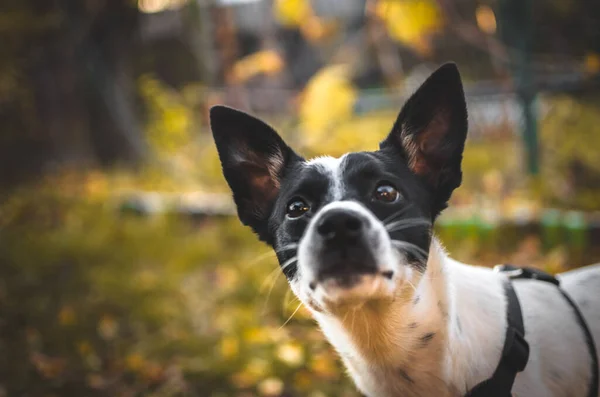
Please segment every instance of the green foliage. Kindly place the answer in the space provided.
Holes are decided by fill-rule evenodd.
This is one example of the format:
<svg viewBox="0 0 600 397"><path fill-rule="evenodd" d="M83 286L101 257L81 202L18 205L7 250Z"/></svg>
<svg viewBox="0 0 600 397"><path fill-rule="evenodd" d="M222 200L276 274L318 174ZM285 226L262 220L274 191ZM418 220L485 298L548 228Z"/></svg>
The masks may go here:
<svg viewBox="0 0 600 397"><path fill-rule="evenodd" d="M190 143L193 123L193 117L190 109L182 98L178 93L168 89L158 80L148 75L139 78L139 90L143 98L148 109L148 116L146 134L148 140L151 146L155 148L156 154L172 154L182 149L185 145Z"/></svg>
<svg viewBox="0 0 600 397"><path fill-rule="evenodd" d="M2 386L8 395L117 395L193 396L278 395L285 389L297 396L310 395L309 391L320 390L326 395L356 396L342 374L332 351L302 309L286 327L281 327L298 306L286 294L288 290L274 259L252 234L234 219L211 220L199 225L171 216L146 219L118 213L97 190L88 188L85 179L71 176L52 180L14 193L0 208L0 318L3 329L0 339ZM277 277L278 281L267 295Z"/></svg>
<svg viewBox="0 0 600 397"><path fill-rule="evenodd" d="M544 193L550 203L566 207L573 207L588 210L600 210L600 159L597 152L600 147L600 135L597 130L600 123L600 114L598 110L600 103L600 98L580 96L581 97L558 96L549 100L550 110L541 124L541 141L543 149L543 160L542 177Z"/></svg>

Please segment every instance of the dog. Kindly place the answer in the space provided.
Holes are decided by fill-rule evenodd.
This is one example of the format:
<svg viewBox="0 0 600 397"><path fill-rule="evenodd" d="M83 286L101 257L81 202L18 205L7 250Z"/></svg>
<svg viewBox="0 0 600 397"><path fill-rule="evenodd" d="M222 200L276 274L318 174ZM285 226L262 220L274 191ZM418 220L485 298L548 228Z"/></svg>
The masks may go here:
<svg viewBox="0 0 600 397"><path fill-rule="evenodd" d="M436 70L404 104L390 132L376 151L352 152L339 158L321 157L307 160L294 152L269 125L245 113L219 105L210 109L210 122L224 175L231 189L241 222L251 228L261 240L272 246L293 292L311 312L330 343L334 346L360 392L369 397L422 396L464 396L477 384L491 377L501 358L507 326L506 275L487 268L467 265L450 258L431 230L436 219L446 207L453 191L462 183L461 163L468 127L466 103L460 74L455 64L449 62ZM521 305L530 354L526 369L517 375L512 395L522 397L587 397L592 377L591 354L573 309L554 285L535 280L521 280L513 283ZM600 264L557 275L562 287L578 305L595 340L600 340L600 304L595 296L600 290Z"/></svg>

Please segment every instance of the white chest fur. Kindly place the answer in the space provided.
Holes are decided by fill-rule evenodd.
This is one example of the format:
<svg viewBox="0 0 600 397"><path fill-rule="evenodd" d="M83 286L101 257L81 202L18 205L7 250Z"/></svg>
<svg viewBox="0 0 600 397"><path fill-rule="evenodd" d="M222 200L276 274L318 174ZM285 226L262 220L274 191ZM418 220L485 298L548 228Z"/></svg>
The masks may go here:
<svg viewBox="0 0 600 397"><path fill-rule="evenodd" d="M339 318L326 314L315 313L316 318L325 334L341 356L352 377L361 391L369 396L462 396L473 385L487 378L494 370L502 348L505 328L505 301L501 277L487 269L466 266L448 258L435 240L432 245L426 273L407 287L400 289L394 302L382 304L377 303L367 304Z"/></svg>

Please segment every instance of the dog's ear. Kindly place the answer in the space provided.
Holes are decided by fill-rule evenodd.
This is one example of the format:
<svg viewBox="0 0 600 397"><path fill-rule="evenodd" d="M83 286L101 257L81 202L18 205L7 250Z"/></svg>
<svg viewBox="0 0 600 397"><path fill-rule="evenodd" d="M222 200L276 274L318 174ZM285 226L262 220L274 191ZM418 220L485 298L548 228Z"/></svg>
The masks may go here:
<svg viewBox="0 0 600 397"><path fill-rule="evenodd" d="M210 109L210 121L211 127L221 162L224 175L232 191L240 220L246 225L251 226L261 239L268 242L267 221L279 191L281 181L286 169L294 163L303 160L290 149L278 134L270 126L258 119L240 111L223 106L215 106Z"/></svg>
<svg viewBox="0 0 600 397"><path fill-rule="evenodd" d="M411 171L423 179L434 191L434 217L445 208L453 190L459 186L462 179L461 162L468 126L466 104L460 74L455 64L449 63L442 66L432 74L410 98L403 107L389 135L380 145L381 149L395 148L405 160Z"/></svg>

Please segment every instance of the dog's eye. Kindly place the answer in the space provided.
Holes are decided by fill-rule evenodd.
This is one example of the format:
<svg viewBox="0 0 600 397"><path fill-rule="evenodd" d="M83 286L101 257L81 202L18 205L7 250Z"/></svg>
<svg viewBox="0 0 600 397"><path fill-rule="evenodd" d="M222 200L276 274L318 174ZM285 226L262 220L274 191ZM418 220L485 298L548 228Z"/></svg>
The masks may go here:
<svg viewBox="0 0 600 397"><path fill-rule="evenodd" d="M396 188L389 184L381 184L375 189L374 196L376 200L388 203L392 203L396 202L399 198L400 194Z"/></svg>
<svg viewBox="0 0 600 397"><path fill-rule="evenodd" d="M289 202L286 213L289 218L297 218L303 215L308 212L310 208L308 204L303 200L299 198L295 198Z"/></svg>

